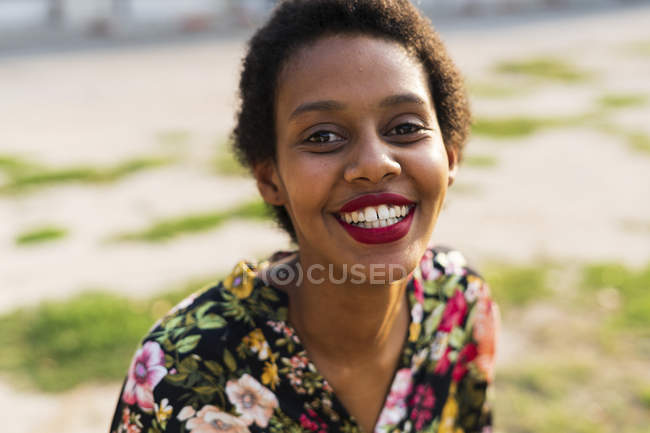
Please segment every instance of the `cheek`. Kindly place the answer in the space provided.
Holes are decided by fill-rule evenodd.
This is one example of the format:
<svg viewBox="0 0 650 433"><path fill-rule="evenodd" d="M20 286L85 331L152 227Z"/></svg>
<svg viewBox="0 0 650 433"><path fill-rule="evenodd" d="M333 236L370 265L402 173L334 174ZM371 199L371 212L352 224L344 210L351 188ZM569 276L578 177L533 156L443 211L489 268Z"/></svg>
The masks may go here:
<svg viewBox="0 0 650 433"><path fill-rule="evenodd" d="M449 171L447 154L443 146L432 146L418 152L414 155L410 155L408 163L410 177L414 179L422 193L426 194L431 199L444 199L448 182Z"/></svg>
<svg viewBox="0 0 650 433"><path fill-rule="evenodd" d="M286 186L289 204L294 217L299 217L303 214L312 214L321 212L331 198L333 188L337 180L338 166L329 156L305 154L293 157L291 163L286 165L284 181Z"/></svg>

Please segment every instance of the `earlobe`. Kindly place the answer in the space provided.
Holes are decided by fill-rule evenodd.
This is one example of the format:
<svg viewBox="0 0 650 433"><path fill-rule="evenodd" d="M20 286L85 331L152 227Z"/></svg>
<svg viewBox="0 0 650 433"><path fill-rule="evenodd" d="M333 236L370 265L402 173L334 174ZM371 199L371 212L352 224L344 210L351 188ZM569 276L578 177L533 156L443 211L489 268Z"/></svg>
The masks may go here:
<svg viewBox="0 0 650 433"><path fill-rule="evenodd" d="M259 163L253 168L253 173L256 180L257 187L264 201L271 205L278 206L284 205L283 194L282 196L280 180L277 174L277 169L273 161L269 161L265 162Z"/></svg>
<svg viewBox="0 0 650 433"><path fill-rule="evenodd" d="M458 169L459 162L458 159L458 154L456 149L450 148L446 148L447 154L449 167L448 172L448 186L452 185L455 179Z"/></svg>

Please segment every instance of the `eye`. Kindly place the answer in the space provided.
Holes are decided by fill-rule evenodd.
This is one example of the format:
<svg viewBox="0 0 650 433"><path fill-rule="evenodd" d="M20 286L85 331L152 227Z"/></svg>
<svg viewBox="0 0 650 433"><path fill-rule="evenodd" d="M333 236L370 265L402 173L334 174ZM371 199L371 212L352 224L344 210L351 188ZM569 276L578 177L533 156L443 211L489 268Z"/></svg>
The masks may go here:
<svg viewBox="0 0 650 433"><path fill-rule="evenodd" d="M309 136L304 142L311 143L330 143L343 140L341 136L330 131L318 131Z"/></svg>
<svg viewBox="0 0 650 433"><path fill-rule="evenodd" d="M426 129L425 127L417 124L411 123L403 123L388 131L387 135L391 136L394 135L406 135L416 133Z"/></svg>

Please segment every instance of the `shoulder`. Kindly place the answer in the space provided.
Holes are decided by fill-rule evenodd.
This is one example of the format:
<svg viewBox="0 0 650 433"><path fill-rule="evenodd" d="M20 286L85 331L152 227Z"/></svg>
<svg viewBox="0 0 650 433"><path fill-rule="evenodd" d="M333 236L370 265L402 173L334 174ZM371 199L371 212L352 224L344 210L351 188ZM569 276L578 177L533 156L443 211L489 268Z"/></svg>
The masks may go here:
<svg viewBox="0 0 650 433"><path fill-rule="evenodd" d="M427 303L432 304L435 308L429 318L435 325L434 337L449 342L448 350L457 352L457 356L471 362L476 371L490 383L493 377L500 318L498 306L492 297L489 285L478 271L470 265L460 251L446 247L435 246L427 249L416 272L415 281L421 285L422 299L426 308ZM456 370L464 374L465 370Z"/></svg>
<svg viewBox="0 0 650 433"><path fill-rule="evenodd" d="M491 295L489 285L475 269L468 264L463 254L451 248L441 247L434 247L429 249L423 258L419 268L420 276L424 290L438 303L437 311L430 316L436 325L431 346L431 367L435 375L443 375L449 382L448 394L441 415L441 424L456 425L462 431L482 431L489 430L492 423L492 414L487 391L494 378L498 337L500 320L499 310Z"/></svg>
<svg viewBox="0 0 650 433"><path fill-rule="evenodd" d="M458 250L442 246L432 246L426 250L415 273L416 279L420 280L428 290L428 294L437 296L441 300L447 301L454 296L457 291L462 292L469 303L473 303L480 297L490 297L490 290L487 283L479 272L468 263L464 255Z"/></svg>
<svg viewBox="0 0 650 433"><path fill-rule="evenodd" d="M209 285L182 301L153 326L136 351L131 362L113 421L112 432L130 431L129 425L145 430L149 426L155 431L179 431L182 423L199 423L197 410L214 408L215 416L235 418L211 406L217 402L222 410L234 410L231 406L238 403L228 393L242 386L240 382L259 384L255 377L266 385L275 386L276 375L262 375L265 364L269 357L268 345L263 331L268 332L267 322L283 319L285 301L277 291L263 284L256 276L255 265L241 261L223 281ZM272 393L264 388L263 394L274 402Z"/></svg>
<svg viewBox="0 0 650 433"><path fill-rule="evenodd" d="M156 323L143 340L143 346L153 347L158 345L164 354L180 358L191 355L197 358L216 359L226 350L236 346L241 340L261 323L284 315L282 294L261 283L255 271L255 265L242 261L237 264L230 273L221 281L210 284L188 297L175 306L161 319Z"/></svg>

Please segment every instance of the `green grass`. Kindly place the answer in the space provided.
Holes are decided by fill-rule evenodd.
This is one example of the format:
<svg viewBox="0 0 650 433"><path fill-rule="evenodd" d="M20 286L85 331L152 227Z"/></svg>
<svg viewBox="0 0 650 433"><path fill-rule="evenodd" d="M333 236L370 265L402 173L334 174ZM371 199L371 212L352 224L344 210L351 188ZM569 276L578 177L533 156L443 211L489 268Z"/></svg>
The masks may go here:
<svg viewBox="0 0 650 433"><path fill-rule="evenodd" d="M554 120L521 117L510 117L497 119L480 118L476 119L472 127L472 133L476 135L480 135L498 138L512 138L530 135L539 130L556 124Z"/></svg>
<svg viewBox="0 0 650 433"><path fill-rule="evenodd" d="M616 289L620 295L621 305L611 319L610 325L616 329L637 331L650 336L650 263L643 268L637 269L630 269L620 264L606 263L602 264L593 264L585 267L583 271L583 278L582 287L587 293L591 294L603 289Z"/></svg>
<svg viewBox="0 0 650 433"><path fill-rule="evenodd" d="M472 97L491 99L500 99L518 96L529 91L526 89L522 89L519 85L518 87L510 85L511 86L500 85L482 82L484 83L472 83L468 85L469 93Z"/></svg>
<svg viewBox="0 0 650 433"><path fill-rule="evenodd" d="M504 312L502 322L507 351L502 351L494 391L497 432L550 432L601 433L613 431L629 433L645 433L650 422L650 385L645 378L650 351L640 350L650 335L650 310L643 306L650 293L650 264L640 269L632 269L619 264L559 265L534 263L527 267L490 265L484 274ZM606 288L617 288L623 300L618 310L605 311L599 308L597 300ZM607 338L618 349L610 352L599 343L603 326L608 329ZM546 291L541 310L536 303L548 287L559 289Z"/></svg>
<svg viewBox="0 0 650 433"><path fill-rule="evenodd" d="M627 140L630 147L637 152L646 153L650 154L650 135L642 132L630 132L625 135Z"/></svg>
<svg viewBox="0 0 650 433"><path fill-rule="evenodd" d="M24 232L18 235L15 240L16 245L30 245L50 242L62 239L68 234L67 229L55 226L44 226L36 228Z"/></svg>
<svg viewBox="0 0 650 433"><path fill-rule="evenodd" d="M545 433L564 432L618 432L637 433L644 432L650 420L650 413L643 399L643 387L637 389L628 385L638 379L639 371L629 367L628 361L633 364L641 360L628 353L616 353L609 356L602 353L584 360L576 348L586 343L578 339L568 344L551 341L542 346L531 346L528 353L521 353L514 359L505 360L506 366L500 368L496 375L495 408L498 431L509 432L541 432ZM568 332L572 331L567 323L554 321L547 326L563 327ZM511 330L519 325L513 323Z"/></svg>
<svg viewBox="0 0 650 433"><path fill-rule="evenodd" d="M500 380L507 384L515 386L522 390L548 398L557 398L566 394L569 389L577 384L590 380L594 374L593 367L587 364L576 362L568 361L561 363L555 361L552 363L546 362L542 362L530 364L506 371L500 375Z"/></svg>
<svg viewBox="0 0 650 433"><path fill-rule="evenodd" d="M549 286L548 277L550 266L543 265L523 266L519 266L500 264L493 264L486 267L484 271L484 275L492 291L494 298L506 309L516 307L522 307L530 304L534 301L547 298L552 295L552 291Z"/></svg>
<svg viewBox="0 0 650 433"><path fill-rule="evenodd" d="M650 385L646 385L644 386L640 386L637 393L639 401L642 405L643 406L649 410L650 410Z"/></svg>
<svg viewBox="0 0 650 433"><path fill-rule="evenodd" d="M644 132L635 130L628 128L615 125L606 122L597 125L600 130L606 133L622 138L633 151L643 154L650 155L650 135Z"/></svg>
<svg viewBox="0 0 650 433"><path fill-rule="evenodd" d="M579 116L560 118L546 117L548 118L541 118L518 116L513 117L493 118L477 118L472 127L472 134L496 138L519 138L531 135L541 130L552 128L561 127L573 126L581 124L587 119L587 116Z"/></svg>
<svg viewBox="0 0 650 433"><path fill-rule="evenodd" d="M598 100L599 105L604 108L609 108L613 109L633 107L638 107L647 104L648 100L647 95L639 94L608 94L601 96Z"/></svg>
<svg viewBox="0 0 650 433"><path fill-rule="evenodd" d="M13 177L19 174L34 169L34 164L22 158L17 157L9 155L0 155L0 171L4 172L8 177Z"/></svg>
<svg viewBox="0 0 650 433"><path fill-rule="evenodd" d="M124 379L131 358L140 340L156 320L187 295L206 284L207 280L196 280L166 294L143 300L130 300L123 297L102 292L87 292L64 301L45 302L37 307L22 309L0 316L0 371L11 373L16 380L46 392L61 392L86 382L115 381Z"/></svg>
<svg viewBox="0 0 650 433"><path fill-rule="evenodd" d="M267 206L261 200L255 200L241 205L237 207L223 211L201 213L172 218L156 222L150 227L138 232L120 234L115 237L115 240L124 241L136 241L155 242L166 241L184 234L201 232L213 229L232 219L263 219L268 217L269 213Z"/></svg>
<svg viewBox="0 0 650 433"><path fill-rule="evenodd" d="M227 142L218 142L216 146L216 155L214 159L214 166L217 174L225 176L249 176L249 171L238 162L230 147Z"/></svg>
<svg viewBox="0 0 650 433"><path fill-rule="evenodd" d="M488 155L481 155L476 154L464 156L462 163L468 166L478 168L489 168L493 167L497 165L497 160L494 156Z"/></svg>
<svg viewBox="0 0 650 433"><path fill-rule="evenodd" d="M591 76L587 72L579 70L574 66L560 59L547 57L540 57L521 60L502 61L495 66L495 70L500 73L520 75L545 80L573 83L587 80Z"/></svg>
<svg viewBox="0 0 650 433"><path fill-rule="evenodd" d="M555 394L551 397L514 385L498 385L501 376L497 375L497 383L495 412L497 431L513 433L601 433L620 430L610 430L605 426L589 418L589 416L581 411L582 407L573 407L565 400Z"/></svg>
<svg viewBox="0 0 650 433"><path fill-rule="evenodd" d="M0 187L0 193L16 193L34 190L41 187L69 183L98 183L115 181L134 173L168 164L173 160L168 157L150 157L127 160L112 166L103 167L87 166L82 165L56 168L49 167L17 158L3 157L0 162L0 167L8 177L8 181Z"/></svg>

